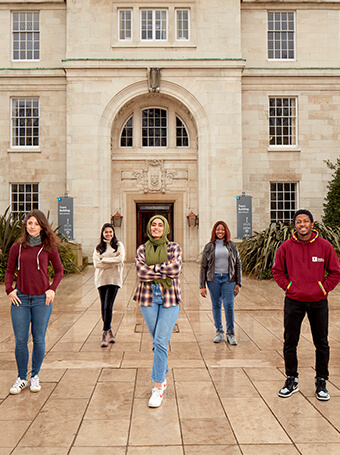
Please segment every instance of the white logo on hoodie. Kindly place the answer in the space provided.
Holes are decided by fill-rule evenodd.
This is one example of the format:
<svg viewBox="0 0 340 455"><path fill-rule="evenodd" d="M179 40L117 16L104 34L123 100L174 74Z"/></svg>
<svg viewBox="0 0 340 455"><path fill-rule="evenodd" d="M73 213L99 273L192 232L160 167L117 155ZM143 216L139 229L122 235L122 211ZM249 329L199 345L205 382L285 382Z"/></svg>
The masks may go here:
<svg viewBox="0 0 340 455"><path fill-rule="evenodd" d="M312 262L324 262L324 258L319 258L315 256L312 257Z"/></svg>

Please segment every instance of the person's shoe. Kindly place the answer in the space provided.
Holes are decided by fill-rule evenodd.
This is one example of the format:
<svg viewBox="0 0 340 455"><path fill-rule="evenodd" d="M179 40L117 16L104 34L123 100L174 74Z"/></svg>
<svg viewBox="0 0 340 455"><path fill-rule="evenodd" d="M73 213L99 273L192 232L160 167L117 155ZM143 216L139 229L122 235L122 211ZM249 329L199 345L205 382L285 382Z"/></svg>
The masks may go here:
<svg viewBox="0 0 340 455"><path fill-rule="evenodd" d="M111 327L107 332L106 342L107 340L108 342L109 343L115 343L115 338L113 334Z"/></svg>
<svg viewBox="0 0 340 455"><path fill-rule="evenodd" d="M228 341L230 345L237 345L237 341L235 335L233 331L229 332L227 332L226 338L227 336L227 341Z"/></svg>
<svg viewBox="0 0 340 455"><path fill-rule="evenodd" d="M316 392L315 392L317 399L323 401L327 401L330 399L330 395L326 387L326 380L323 378L316 377L315 380L316 388Z"/></svg>
<svg viewBox="0 0 340 455"><path fill-rule="evenodd" d="M12 394L19 394L23 389L27 387L28 383L28 381L27 380L23 380L19 377L18 377L12 387L10 388L9 393Z"/></svg>
<svg viewBox="0 0 340 455"><path fill-rule="evenodd" d="M39 377L38 375L34 375L36 376L30 378L30 391L34 393L39 392L41 389L40 380L39 382Z"/></svg>
<svg viewBox="0 0 340 455"><path fill-rule="evenodd" d="M298 382L298 377L291 376L287 376L286 382L285 383L278 393L278 396L284 398L289 397L294 393L299 391Z"/></svg>
<svg viewBox="0 0 340 455"><path fill-rule="evenodd" d="M163 398L164 391L165 389L163 387L164 383L163 383L161 388L155 387L152 390L152 394L149 400L148 405L150 407L155 408L160 406L162 402ZM166 383L165 386L166 388Z"/></svg>
<svg viewBox="0 0 340 455"><path fill-rule="evenodd" d="M108 347L107 335L107 331L103 331L102 336L101 343L101 347Z"/></svg>
<svg viewBox="0 0 340 455"><path fill-rule="evenodd" d="M223 329L217 329L216 332L216 334L213 340L214 343L219 343L223 341L224 339L224 333Z"/></svg>

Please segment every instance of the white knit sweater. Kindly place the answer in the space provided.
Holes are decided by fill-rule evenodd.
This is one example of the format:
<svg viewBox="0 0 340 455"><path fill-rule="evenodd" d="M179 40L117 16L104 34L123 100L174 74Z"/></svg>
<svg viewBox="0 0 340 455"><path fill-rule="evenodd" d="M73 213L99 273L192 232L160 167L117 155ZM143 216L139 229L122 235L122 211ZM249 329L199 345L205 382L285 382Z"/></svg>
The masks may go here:
<svg viewBox="0 0 340 455"><path fill-rule="evenodd" d="M124 245L120 242L118 242L118 248L116 253L112 248L108 242L106 250L102 255L95 248L93 255L93 264L95 268L95 285L97 288L101 286L108 285L116 285L120 287L122 286L123 264L125 257L125 250Z"/></svg>

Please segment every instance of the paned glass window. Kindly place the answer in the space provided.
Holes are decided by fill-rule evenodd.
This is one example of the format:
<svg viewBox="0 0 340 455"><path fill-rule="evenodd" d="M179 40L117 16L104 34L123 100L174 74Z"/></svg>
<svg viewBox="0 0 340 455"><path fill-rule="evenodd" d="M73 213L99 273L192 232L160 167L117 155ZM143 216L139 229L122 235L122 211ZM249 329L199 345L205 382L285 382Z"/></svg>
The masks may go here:
<svg viewBox="0 0 340 455"><path fill-rule="evenodd" d="M163 40L167 40L167 10L149 9L142 9L141 12L141 40L156 40L154 41Z"/></svg>
<svg viewBox="0 0 340 455"><path fill-rule="evenodd" d="M155 108L151 108L149 109L144 109L142 112L142 147L167 147L167 112L165 109Z"/></svg>
<svg viewBox="0 0 340 455"><path fill-rule="evenodd" d="M132 10L130 9L121 9L123 10L119 10L119 26L118 28L119 40L131 40L132 38Z"/></svg>
<svg viewBox="0 0 340 455"><path fill-rule="evenodd" d="M269 144L275 146L297 146L297 138L296 127L297 121L296 98L282 97L271 97L269 100Z"/></svg>
<svg viewBox="0 0 340 455"><path fill-rule="evenodd" d="M31 60L40 60L40 12L12 12L12 54L13 60L18 60L22 61Z"/></svg>
<svg viewBox="0 0 340 455"><path fill-rule="evenodd" d="M39 147L39 98L12 98L11 121L12 128L11 145L13 147Z"/></svg>
<svg viewBox="0 0 340 455"><path fill-rule="evenodd" d="M296 190L297 184L289 182L271 182L270 185L270 203L271 205L270 210L271 222L274 223L278 221L291 222L296 209L297 202L296 201L296 196L297 191Z"/></svg>
<svg viewBox="0 0 340 455"><path fill-rule="evenodd" d="M17 214L20 212L27 213L34 209L39 209L39 183L11 183L11 211L13 214Z"/></svg>
<svg viewBox="0 0 340 455"><path fill-rule="evenodd" d="M187 130L184 124L180 118L176 116L176 146L179 147L188 147L189 145L189 139Z"/></svg>
<svg viewBox="0 0 340 455"><path fill-rule="evenodd" d="M177 9L176 12L176 39L179 40L189 40L189 36L190 32L189 28L190 24L189 15L189 10L187 9Z"/></svg>
<svg viewBox="0 0 340 455"><path fill-rule="evenodd" d="M133 117L130 117L129 119L124 126L121 134L120 145L122 147L133 147Z"/></svg>
<svg viewBox="0 0 340 455"><path fill-rule="evenodd" d="M268 12L268 59L281 60L288 60L295 59L295 12Z"/></svg>

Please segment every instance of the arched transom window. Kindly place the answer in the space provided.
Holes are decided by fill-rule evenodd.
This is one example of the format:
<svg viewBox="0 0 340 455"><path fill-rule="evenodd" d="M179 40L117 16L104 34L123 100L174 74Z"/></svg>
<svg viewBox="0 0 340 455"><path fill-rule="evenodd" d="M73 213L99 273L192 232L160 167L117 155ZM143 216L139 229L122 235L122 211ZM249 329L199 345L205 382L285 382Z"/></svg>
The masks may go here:
<svg viewBox="0 0 340 455"><path fill-rule="evenodd" d="M119 148L190 148L190 138L188 129L183 119L178 116L174 110L157 107L150 107L138 110L128 117L121 130L119 141Z"/></svg>

